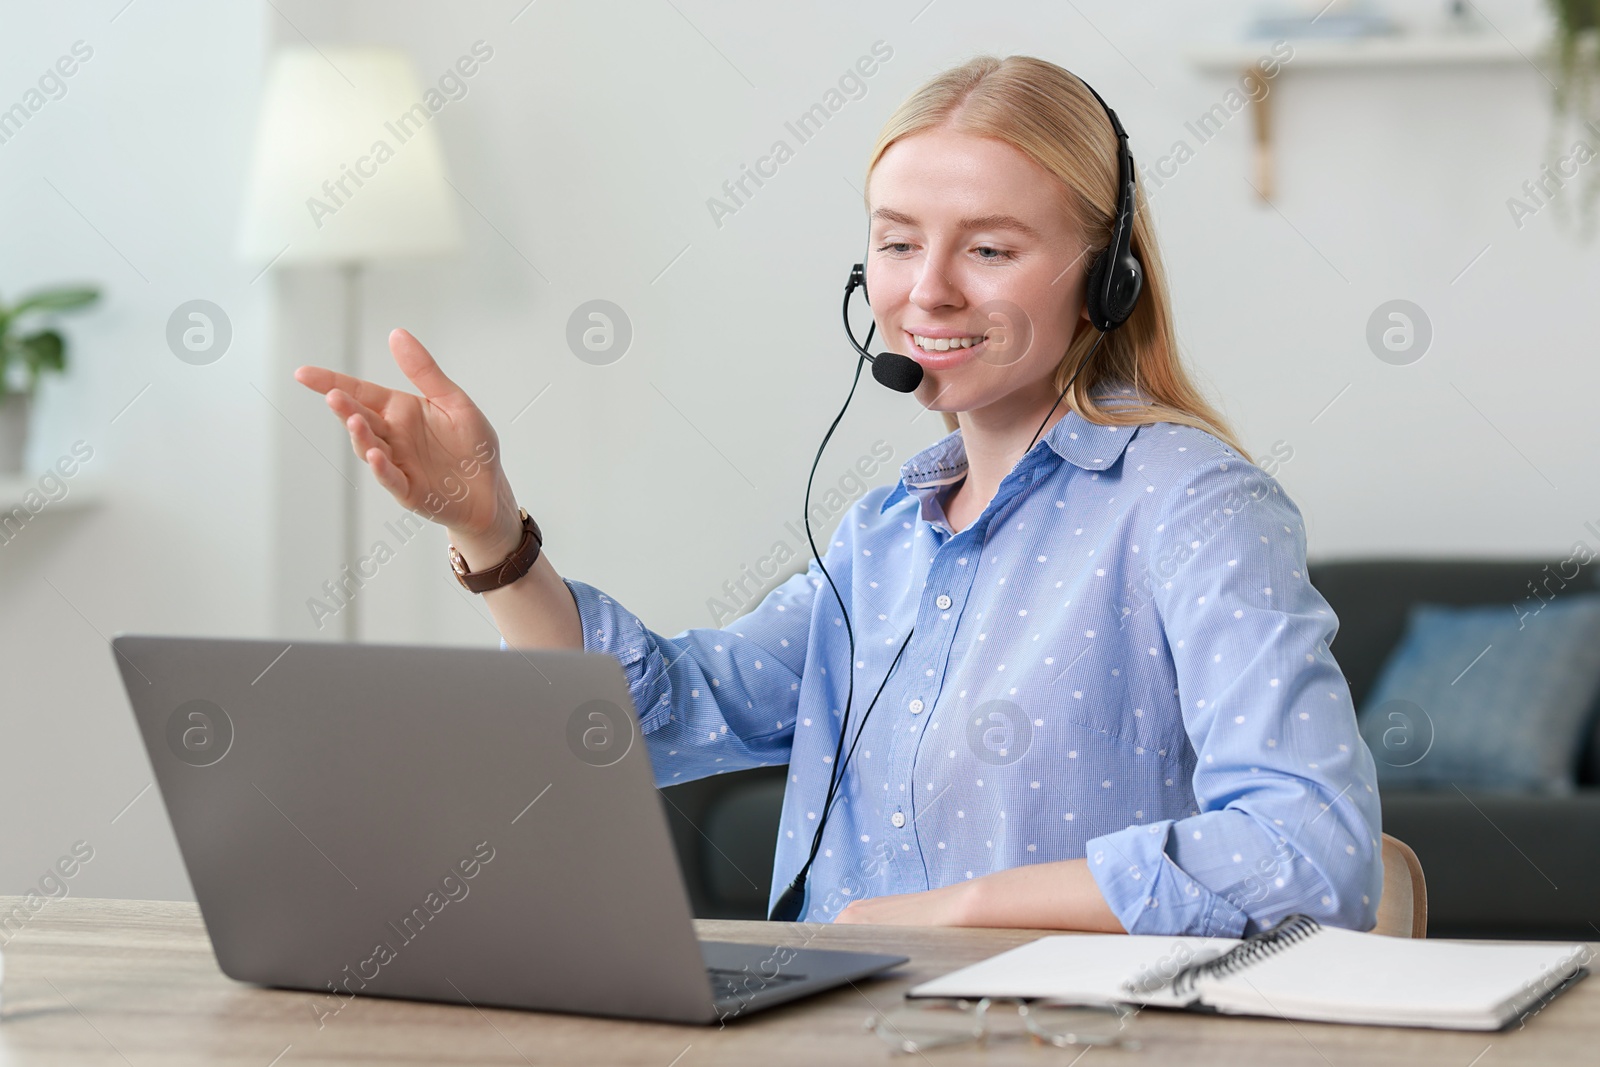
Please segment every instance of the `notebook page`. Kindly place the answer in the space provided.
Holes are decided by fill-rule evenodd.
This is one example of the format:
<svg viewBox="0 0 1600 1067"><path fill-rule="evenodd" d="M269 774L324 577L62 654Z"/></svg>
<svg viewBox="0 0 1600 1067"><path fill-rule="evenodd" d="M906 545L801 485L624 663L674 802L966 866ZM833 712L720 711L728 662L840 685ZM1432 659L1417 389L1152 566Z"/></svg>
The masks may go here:
<svg viewBox="0 0 1600 1067"><path fill-rule="evenodd" d="M1150 968L1170 976L1188 961L1214 956L1239 943L1237 939L1143 935L1088 935L1050 935L912 988L908 997L1045 997L1086 1004L1107 1004L1133 1000L1121 985ZM1173 998L1153 994L1138 1000L1155 1004Z"/></svg>
<svg viewBox="0 0 1600 1067"><path fill-rule="evenodd" d="M1528 1002L1588 958L1582 944L1535 942L1508 944L1398 938L1325 926L1310 936L1225 977L1199 981L1200 1000L1222 1011L1328 1021L1493 1030L1515 1016L1514 1005Z"/></svg>

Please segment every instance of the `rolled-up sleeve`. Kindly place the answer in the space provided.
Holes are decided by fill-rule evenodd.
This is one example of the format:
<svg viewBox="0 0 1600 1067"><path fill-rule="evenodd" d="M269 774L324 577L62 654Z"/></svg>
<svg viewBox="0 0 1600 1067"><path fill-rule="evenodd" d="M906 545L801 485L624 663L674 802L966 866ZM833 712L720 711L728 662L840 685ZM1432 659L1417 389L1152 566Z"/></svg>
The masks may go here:
<svg viewBox="0 0 1600 1067"><path fill-rule="evenodd" d="M1212 460L1174 485L1152 544L1155 599L1177 678L1184 725L1197 756L1193 784L1199 814L1132 826L1088 841L1089 868L1113 912L1129 933L1243 937L1293 912L1304 912L1329 925L1358 930L1373 928L1382 881L1380 809L1373 756L1359 735L1348 685L1330 650L1339 621L1307 577L1305 532L1301 514L1276 480L1240 457Z"/></svg>

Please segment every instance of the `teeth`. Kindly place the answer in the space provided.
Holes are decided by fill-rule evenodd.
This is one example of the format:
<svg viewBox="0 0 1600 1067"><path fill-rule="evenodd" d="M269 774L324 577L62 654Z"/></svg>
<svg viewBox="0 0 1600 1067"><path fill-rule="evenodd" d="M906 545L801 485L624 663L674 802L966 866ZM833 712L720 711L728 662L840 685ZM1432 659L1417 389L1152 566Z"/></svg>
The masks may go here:
<svg viewBox="0 0 1600 1067"><path fill-rule="evenodd" d="M920 335L913 335L914 343L920 348L926 351L944 352L954 348L968 348L984 340L984 336L977 336L957 338L932 338Z"/></svg>

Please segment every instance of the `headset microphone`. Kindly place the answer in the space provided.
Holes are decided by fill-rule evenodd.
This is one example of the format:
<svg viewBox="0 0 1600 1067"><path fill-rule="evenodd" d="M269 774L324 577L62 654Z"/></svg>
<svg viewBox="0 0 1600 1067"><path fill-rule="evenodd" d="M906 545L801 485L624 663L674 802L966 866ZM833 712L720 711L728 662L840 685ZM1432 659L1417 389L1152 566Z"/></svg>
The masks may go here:
<svg viewBox="0 0 1600 1067"><path fill-rule="evenodd" d="M913 392L921 382L923 375L923 368L911 358L892 352L884 352L873 358L873 376L881 384L898 392L907 393Z"/></svg>
<svg viewBox="0 0 1600 1067"><path fill-rule="evenodd" d="M859 286L867 296L863 263L853 264L844 295L843 317L845 330L851 344L859 354L873 364L873 376L881 384L898 392L911 393L918 387L924 375L923 367L913 359L898 353L886 351L874 356L855 339L849 318L849 300L854 290ZM875 322L869 331L866 343L870 345L875 326Z"/></svg>

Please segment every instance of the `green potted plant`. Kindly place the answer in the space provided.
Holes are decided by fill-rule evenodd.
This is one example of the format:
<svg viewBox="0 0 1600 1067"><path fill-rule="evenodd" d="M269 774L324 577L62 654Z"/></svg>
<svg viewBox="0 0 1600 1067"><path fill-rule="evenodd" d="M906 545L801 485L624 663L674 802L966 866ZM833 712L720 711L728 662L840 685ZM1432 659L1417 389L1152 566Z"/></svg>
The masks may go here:
<svg viewBox="0 0 1600 1067"><path fill-rule="evenodd" d="M0 474L15 474L21 471L25 453L32 400L41 375L47 372L64 373L66 368L67 342L59 332L45 323L55 314L84 308L99 300L100 290L90 286L70 286L42 290L24 297L10 307L0 300ZM24 324L36 327L25 333L22 328Z"/></svg>
<svg viewBox="0 0 1600 1067"><path fill-rule="evenodd" d="M1553 49L1557 75L1553 95L1554 113L1547 155L1552 165L1566 154L1576 140L1583 140L1592 152L1600 153L1600 139L1595 138L1600 118L1600 33L1600 0L1546 0L1556 22ZM1593 234L1595 197L1600 193L1600 164L1585 165L1586 174L1574 182L1583 237L1587 239ZM1564 197L1557 196L1557 213L1565 214Z"/></svg>

